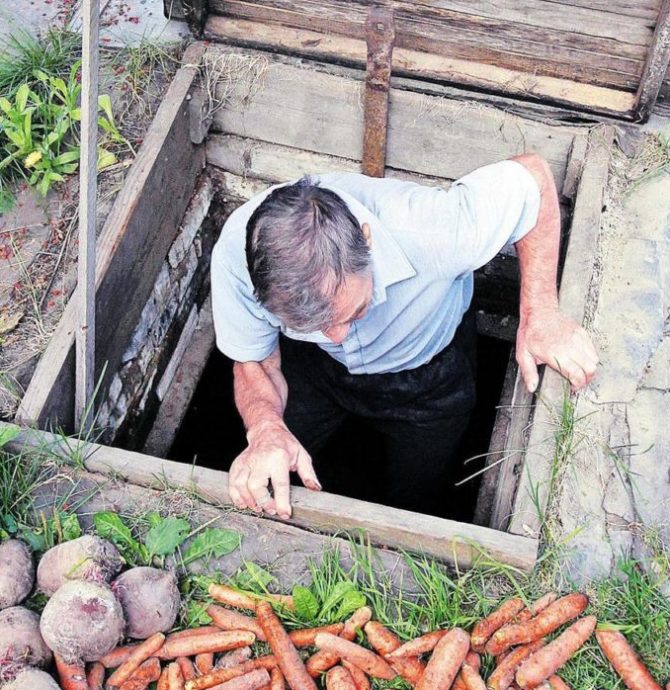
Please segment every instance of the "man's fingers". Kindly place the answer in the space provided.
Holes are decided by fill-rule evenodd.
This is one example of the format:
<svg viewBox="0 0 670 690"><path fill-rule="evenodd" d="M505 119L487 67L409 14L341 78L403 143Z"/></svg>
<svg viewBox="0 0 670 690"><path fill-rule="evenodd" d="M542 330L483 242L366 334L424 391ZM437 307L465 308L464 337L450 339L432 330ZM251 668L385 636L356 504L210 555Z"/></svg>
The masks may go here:
<svg viewBox="0 0 670 690"><path fill-rule="evenodd" d="M253 498L253 504L252 508L263 511L269 508L274 508L274 504L268 488L270 481L270 473L261 466L257 464L250 474L248 482L248 488Z"/></svg>
<svg viewBox="0 0 670 690"><path fill-rule="evenodd" d="M310 489L320 491L322 487L314 470L312 460L309 454L304 449L300 448L297 455L296 464L296 469L299 476L305 486Z"/></svg>
<svg viewBox="0 0 670 690"><path fill-rule="evenodd" d="M534 393L537 388L539 380L538 371L534 356L527 350L523 349L517 352L517 361L523 379L529 392Z"/></svg>
<svg viewBox="0 0 670 690"><path fill-rule="evenodd" d="M277 515L283 519L287 519L291 517L290 494L290 488L289 473L280 467L275 467L272 473L271 478L274 494L274 505Z"/></svg>
<svg viewBox="0 0 670 690"><path fill-rule="evenodd" d="M231 467L229 482L229 490L235 506L241 509L252 508L256 505L253 497L249 491L247 486L249 475L249 469L245 462L236 460Z"/></svg>

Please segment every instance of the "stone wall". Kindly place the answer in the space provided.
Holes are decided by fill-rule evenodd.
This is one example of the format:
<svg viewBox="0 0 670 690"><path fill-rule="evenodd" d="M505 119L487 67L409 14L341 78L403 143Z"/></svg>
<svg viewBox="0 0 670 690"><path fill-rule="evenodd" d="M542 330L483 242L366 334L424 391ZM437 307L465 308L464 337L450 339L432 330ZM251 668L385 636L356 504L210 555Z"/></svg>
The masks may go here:
<svg viewBox="0 0 670 690"><path fill-rule="evenodd" d="M199 181L176 238L162 266L150 298L144 308L132 338L123 356L121 367L112 380L107 399L100 405L96 427L102 429L102 442L120 444L127 448L141 447L149 418L155 413L160 401L159 390L165 389L187 343L187 335L197 322L200 309L209 291L209 261L212 248L221 225L217 214L212 207L215 191L211 178L205 172Z"/></svg>

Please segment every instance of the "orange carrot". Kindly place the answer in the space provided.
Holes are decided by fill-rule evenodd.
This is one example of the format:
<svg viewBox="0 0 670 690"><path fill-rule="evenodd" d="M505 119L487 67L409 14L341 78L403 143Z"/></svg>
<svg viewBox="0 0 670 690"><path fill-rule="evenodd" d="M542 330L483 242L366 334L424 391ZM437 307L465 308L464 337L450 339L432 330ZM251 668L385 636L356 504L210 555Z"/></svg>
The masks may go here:
<svg viewBox="0 0 670 690"><path fill-rule="evenodd" d="M256 669L243 675L216 686L215 690L260 690L264 687L267 687L271 679L267 669Z"/></svg>
<svg viewBox="0 0 670 690"><path fill-rule="evenodd" d="M295 606L292 596L288 595L270 594L259 595L252 592L245 592L223 585L211 584L208 589L209 595L214 599L219 602L235 608L239 608L251 610L255 610L256 606L259 601L270 601L292 610L296 607Z"/></svg>
<svg viewBox="0 0 670 690"><path fill-rule="evenodd" d="M125 663L134 651L139 647L141 643L134 644L116 647L116 648L98 660L106 669L119 667L121 664Z"/></svg>
<svg viewBox="0 0 670 690"><path fill-rule="evenodd" d="M588 598L583 594L578 593L565 596L559 599L542 611L535 617L525 623L509 624L500 629L494 634L486 645L486 651L493 656L500 654L510 647L515 645L531 643L552 632L565 623L579 616L585 609L588 604Z"/></svg>
<svg viewBox="0 0 670 690"><path fill-rule="evenodd" d="M253 632L258 640L265 642L265 636L260 626L255 618L215 605L209 605L206 610L207 614L211 617L215 625L224 630L245 630Z"/></svg>
<svg viewBox="0 0 670 690"><path fill-rule="evenodd" d="M558 676L554 675L549 678L548 682L551 690L571 690L570 686Z"/></svg>
<svg viewBox="0 0 670 690"><path fill-rule="evenodd" d="M383 658L377 654L343 638L327 633L321 633L316 636L315 643L317 648L332 652L341 658L349 661L371 676L388 680L393 679L398 675Z"/></svg>
<svg viewBox="0 0 670 690"><path fill-rule="evenodd" d="M155 654L163 645L166 637L161 633L156 633L143 642L133 651L125 662L120 665L108 679L108 685L113 686L121 686L139 667L142 663Z"/></svg>
<svg viewBox="0 0 670 690"><path fill-rule="evenodd" d="M99 662L94 662L89 668L87 675L87 683L89 687L89 690L103 690L106 670L104 666Z"/></svg>
<svg viewBox="0 0 670 690"><path fill-rule="evenodd" d="M535 616L546 608L553 603L558 600L559 596L556 592L548 592L548 593L539 598L528 607L532 615Z"/></svg>
<svg viewBox="0 0 670 690"><path fill-rule="evenodd" d="M195 656L195 666L198 671L202 676L212 671L214 664L214 653L207 653L199 654Z"/></svg>
<svg viewBox="0 0 670 690"><path fill-rule="evenodd" d="M220 628L214 625L209 625L207 626L203 626L196 628L190 628L172 633L166 636L166 641L170 642L174 640L194 637L195 636L211 634L220 631Z"/></svg>
<svg viewBox="0 0 670 690"><path fill-rule="evenodd" d="M364 630L371 646L384 658L400 647L400 639L391 631L378 621L371 621L365 625ZM395 672L406 680L413 686L419 681L425 669L425 665L416 657L404 657L396 659L389 659L387 660Z"/></svg>
<svg viewBox="0 0 670 690"><path fill-rule="evenodd" d="M168 668L166 667L162 672L160 677L158 681L156 690L169 690L169 683Z"/></svg>
<svg viewBox="0 0 670 690"><path fill-rule="evenodd" d="M345 660L342 661L342 666L348 670L354 682L356 690L371 690L371 684L366 674L356 666Z"/></svg>
<svg viewBox="0 0 670 690"><path fill-rule="evenodd" d="M185 657L178 657L176 660L180 668L183 677L185 681L190 680L196 677L196 672L193 663L189 658Z"/></svg>
<svg viewBox="0 0 670 690"><path fill-rule="evenodd" d="M523 662L516 674L516 682L522 688L533 688L551 676L585 643L595 630L597 620L595 616L588 616L575 622L550 643L540 649Z"/></svg>
<svg viewBox="0 0 670 690"><path fill-rule="evenodd" d="M251 610L255 610L256 606L257 600L247 594L224 585L211 584L208 589L209 595L217 601L232 607Z"/></svg>
<svg viewBox="0 0 670 690"><path fill-rule="evenodd" d="M316 690L316 685L306 670L304 664L284 627L268 602L259 602L256 609L258 620L266 635L267 641L288 684L292 690Z"/></svg>
<svg viewBox="0 0 670 690"><path fill-rule="evenodd" d="M421 679L417 685L415 690L448 690L456 677L470 648L470 636L463 630L459 628L453 628L437 644Z"/></svg>
<svg viewBox="0 0 670 690"><path fill-rule="evenodd" d="M161 673L160 661L156 657L152 657L142 663L128 679L119 686L119 690L145 690L151 683L160 679Z"/></svg>
<svg viewBox="0 0 670 690"><path fill-rule="evenodd" d="M157 654L158 658L165 660L172 659L182 656L188 657L209 652L215 653L250 645L255 641L255 635L248 631L220 631L220 632L178 639L166 642Z"/></svg>
<svg viewBox="0 0 670 690"><path fill-rule="evenodd" d="M356 638L358 631L364 627L370 620L372 616L372 612L369 607L365 606L356 610L344 623L344 628L339 636L347 640L352 641ZM311 677L317 677L335 665L341 660L333 653L323 650L319 650L308 659L306 663L306 669Z"/></svg>
<svg viewBox="0 0 670 690"><path fill-rule="evenodd" d="M460 674L462 677L467 690L487 690L487 687L480 675L478 671L468 664L464 663L461 669Z"/></svg>
<svg viewBox="0 0 670 690"><path fill-rule="evenodd" d="M184 690L185 685L182 673L178 663L174 662L168 665L168 686L169 690Z"/></svg>
<svg viewBox="0 0 670 690"><path fill-rule="evenodd" d="M64 661L61 656L55 653L54 656L60 684L62 690L88 690L88 685L85 670L83 664L69 664Z"/></svg>
<svg viewBox="0 0 670 690"><path fill-rule="evenodd" d="M488 679L487 685L490 690L507 690L514 682L515 675L517 670L520 665L544 644L544 639L534 643L517 647L510 652L499 664Z"/></svg>
<svg viewBox="0 0 670 690"><path fill-rule="evenodd" d="M346 669L341 666L336 666L329 670L326 676L326 690L356 690L356 686L350 673Z"/></svg>
<svg viewBox="0 0 670 690"><path fill-rule="evenodd" d="M611 630L598 630L596 634L596 639L604 654L616 672L622 679L629 690L661 690L659 684L654 680L649 671L639 658L622 633Z"/></svg>
<svg viewBox="0 0 670 690"><path fill-rule="evenodd" d="M471 633L471 646L474 651L479 652L483 652L486 644L490 637L498 630L505 625L511 622L524 607L524 602L519 598L514 598L507 601L490 614L476 623Z"/></svg>
<svg viewBox="0 0 670 690"><path fill-rule="evenodd" d="M251 671L263 668L269 671L278 664L274 655L261 656L231 668L213 669L210 673L186 682L185 686L186 690L206 690L225 683L229 681L250 673Z"/></svg>
<svg viewBox="0 0 670 690"><path fill-rule="evenodd" d="M284 677L281 671L278 667L274 667L270 673L270 677L271 681L269 686L270 690L285 690L285 682Z"/></svg>
<svg viewBox="0 0 670 690"><path fill-rule="evenodd" d="M441 638L449 631L446 630L437 630L413 639L403 644L394 651L388 654L389 660L401 657L419 656L428 652L432 651Z"/></svg>
<svg viewBox="0 0 670 690"><path fill-rule="evenodd" d="M294 645L298 648L313 646L316 634L323 632L328 632L332 634L339 635L341 634L344 628L344 623L335 624L293 631L289 633L289 636Z"/></svg>
<svg viewBox="0 0 670 690"><path fill-rule="evenodd" d="M479 654L471 651L466 656L464 663L469 665L477 671L481 668L481 660ZM454 682L451 690L467 690L467 686L463 677L462 668Z"/></svg>

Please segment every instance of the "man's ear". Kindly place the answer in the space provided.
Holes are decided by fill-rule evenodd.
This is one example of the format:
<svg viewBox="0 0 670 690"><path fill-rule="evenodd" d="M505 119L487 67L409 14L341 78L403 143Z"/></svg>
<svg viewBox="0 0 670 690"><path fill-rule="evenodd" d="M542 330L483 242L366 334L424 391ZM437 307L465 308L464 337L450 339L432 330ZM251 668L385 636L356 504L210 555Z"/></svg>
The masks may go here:
<svg viewBox="0 0 670 690"><path fill-rule="evenodd" d="M364 222L361 227L364 237L369 248L370 247L371 247L372 240L371 235L369 224Z"/></svg>

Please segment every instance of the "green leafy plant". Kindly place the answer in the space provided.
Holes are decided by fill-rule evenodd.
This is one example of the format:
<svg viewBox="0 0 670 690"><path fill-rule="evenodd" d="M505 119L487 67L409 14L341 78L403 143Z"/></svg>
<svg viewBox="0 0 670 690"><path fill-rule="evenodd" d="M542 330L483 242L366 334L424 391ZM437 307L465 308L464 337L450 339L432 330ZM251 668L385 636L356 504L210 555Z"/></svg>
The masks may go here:
<svg viewBox="0 0 670 690"><path fill-rule="evenodd" d="M95 514L93 518L94 526L97 534L115 544L126 561L131 565L147 565L154 564L163 565L166 557L175 556L182 568L202 558L216 558L224 556L238 548L240 544L240 534L232 530L212 528L201 529L197 534L192 531L188 520L176 517L163 517L154 511L143 517L142 521L149 526L143 538L136 538L132 530L116 512L104 511ZM177 552L190 537L194 537L182 553Z"/></svg>
<svg viewBox="0 0 670 690"><path fill-rule="evenodd" d="M26 178L44 197L53 184L64 180L64 176L75 173L78 167L80 154L79 135L81 116L81 85L79 79L81 61L76 61L70 68L66 76L55 76L39 69L34 70L31 81L23 81L11 98L4 97L0 99L0 159L0 171L6 191L7 180L16 175ZM108 146L125 142L114 121L110 96L103 94L98 99L98 124L101 134L98 150L97 165L99 171L116 163L116 156Z"/></svg>

